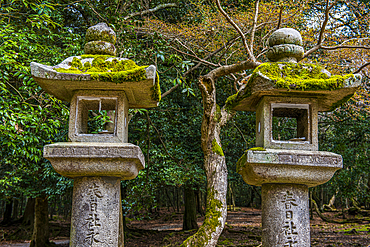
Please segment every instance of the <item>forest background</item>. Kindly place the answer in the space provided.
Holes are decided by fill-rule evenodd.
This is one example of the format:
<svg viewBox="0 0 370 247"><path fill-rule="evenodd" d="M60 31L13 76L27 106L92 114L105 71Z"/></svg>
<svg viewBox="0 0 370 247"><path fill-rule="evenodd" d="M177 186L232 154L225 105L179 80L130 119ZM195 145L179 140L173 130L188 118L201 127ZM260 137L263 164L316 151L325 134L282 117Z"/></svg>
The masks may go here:
<svg viewBox="0 0 370 247"><path fill-rule="evenodd" d="M55 173L49 162L42 158L43 145L67 140L69 105L42 91L32 78L29 65L32 61L54 66L69 56L82 54L86 29L100 22L107 22L117 33L117 49L120 57L130 58L140 65L154 64L158 70L163 98L157 108L145 110L130 110L129 142L140 146L146 158L146 167L136 179L122 182L122 205L125 216L138 219L150 218L161 206L184 212L184 229L198 228L193 223L197 213L212 219L212 213L225 218L226 205L253 207L261 207L260 188L245 184L236 170L236 163L246 150L255 146L255 113L230 111L226 105L227 98L242 89L248 76L256 66L267 61L265 54L268 36L278 28L287 27L294 28L301 32L306 53L302 62L320 64L334 74L362 73L363 85L350 101L333 112L321 113L319 117L319 149L343 155L344 167L326 184L310 189L310 197L322 211L325 204L332 208L370 210L369 119L370 2L366 0L285 1L209 0L176 1L154 0L126 1L118 0L96 1L81 0L77 1L2 0L0 7L0 157L0 209L5 225L20 221L34 229L35 215L70 217L73 181ZM183 244L191 246L191 242L216 242L223 227L222 221L215 229L205 225L201 227L209 238L202 237L201 230ZM220 201L221 205L211 208L212 198ZM216 150L214 141L222 149ZM212 190L217 196L210 197Z"/></svg>

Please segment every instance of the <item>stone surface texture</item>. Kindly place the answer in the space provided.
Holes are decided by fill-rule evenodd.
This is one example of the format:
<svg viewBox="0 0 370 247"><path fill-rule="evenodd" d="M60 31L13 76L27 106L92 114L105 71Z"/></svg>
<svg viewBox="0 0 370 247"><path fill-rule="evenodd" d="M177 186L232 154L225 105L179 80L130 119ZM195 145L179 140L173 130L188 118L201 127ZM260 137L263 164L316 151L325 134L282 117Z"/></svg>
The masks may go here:
<svg viewBox="0 0 370 247"><path fill-rule="evenodd" d="M308 187L304 185L294 184L262 184L262 247L284 247L288 246L295 247L310 247L309 205L308 192Z"/></svg>
<svg viewBox="0 0 370 247"><path fill-rule="evenodd" d="M71 142L99 142L122 143L128 143L128 111L129 107L126 95L124 91L112 91L90 90L82 90L76 92L72 99L70 107L69 129L69 133L68 135ZM113 133L87 134L87 122L89 110L108 110L115 111L115 116L113 120L114 124Z"/></svg>
<svg viewBox="0 0 370 247"><path fill-rule="evenodd" d="M88 29L86 33L86 37L85 38L87 43L85 45L84 50L85 54L95 54L110 55L115 56L116 54L116 49L114 45L115 45L116 41L116 35L112 28L108 27L109 26L105 23L100 23L96 25L89 28Z"/></svg>
<svg viewBox="0 0 370 247"><path fill-rule="evenodd" d="M314 151L318 150L318 116L317 103L316 99L304 98L280 97L266 97L268 96L262 98L257 107L256 118L256 146L258 147L282 149L303 150L309 150ZM274 105L281 107L286 107L287 110L295 109L288 107L307 108L308 117L300 122L298 118L297 122L297 131L299 136L294 140L281 141L273 139L273 129L272 131L273 113ZM297 138L306 137L303 139L299 139Z"/></svg>
<svg viewBox="0 0 370 247"><path fill-rule="evenodd" d="M84 176L108 176L117 177L124 180L127 180L135 178L140 170L144 169L145 164L145 160L141 150L138 146L128 143L99 143L95 142L91 143L85 142L67 142L63 143L57 143L44 146L44 157L50 161L55 171L64 176L72 178Z"/></svg>
<svg viewBox="0 0 370 247"><path fill-rule="evenodd" d="M50 66L32 62L31 65L31 73L39 85L48 93L53 95L57 98L69 102L71 102L73 96L77 90L99 90L103 91L107 90L118 91L125 91L127 99L129 103L129 108L149 108L158 106L158 102L152 99L153 89L156 78L156 67L152 65L146 68L146 80L135 82L124 82L120 83L96 81L92 79L90 74L77 74L61 73L54 70L54 68L63 68L68 69L74 57L69 57L61 63L55 66ZM92 62L93 58L86 58L82 59L79 55L75 57L81 60L82 64L86 62ZM128 60L123 58L115 58L114 57L106 59L111 62L113 59L122 60Z"/></svg>
<svg viewBox="0 0 370 247"><path fill-rule="evenodd" d="M302 184L311 187L319 185L329 181L336 171L342 168L342 156L331 152L319 151L290 150L276 149L266 149L266 151L247 151L238 162L237 167L237 172L242 175L243 179L247 184L260 186L266 183L281 183Z"/></svg>
<svg viewBox="0 0 370 247"><path fill-rule="evenodd" d="M116 50L115 46L111 43L103 41L91 41L87 43L86 43L84 47L84 53L87 54L93 54L110 55L115 56L116 54Z"/></svg>
<svg viewBox="0 0 370 247"><path fill-rule="evenodd" d="M124 246L123 236L124 238L121 218L122 220L122 211L120 193L120 178L110 177L82 177L74 179L73 200L73 208L71 220L71 236L70 247L100 247L104 246L111 247Z"/></svg>
<svg viewBox="0 0 370 247"><path fill-rule="evenodd" d="M95 41L104 41L114 44L112 45L116 44L116 34L113 29L109 27L106 23L100 23L87 29L85 38L86 42Z"/></svg>
<svg viewBox="0 0 370 247"><path fill-rule="evenodd" d="M302 45L302 38L299 32L291 28L281 28L272 33L268 41L270 47L266 53L268 59L273 62L296 62L303 58L304 52Z"/></svg>

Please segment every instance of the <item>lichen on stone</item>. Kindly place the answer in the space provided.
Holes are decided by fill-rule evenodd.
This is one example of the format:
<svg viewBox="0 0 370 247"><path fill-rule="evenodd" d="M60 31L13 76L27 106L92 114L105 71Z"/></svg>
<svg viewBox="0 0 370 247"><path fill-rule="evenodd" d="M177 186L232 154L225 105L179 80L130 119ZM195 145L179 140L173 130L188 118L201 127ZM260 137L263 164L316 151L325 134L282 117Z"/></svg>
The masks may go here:
<svg viewBox="0 0 370 247"><path fill-rule="evenodd" d="M212 144L212 151L221 156L224 156L223 150L222 149L217 142L216 139L213 139Z"/></svg>
<svg viewBox="0 0 370 247"><path fill-rule="evenodd" d="M154 85L151 89L153 93L152 94L152 99L159 102L160 100L161 102L161 91L159 81L159 76L157 72L156 74L156 79Z"/></svg>
<svg viewBox="0 0 370 247"><path fill-rule="evenodd" d="M76 57L73 57L73 59L71 63L71 67L81 70L83 69L83 66L81 60Z"/></svg>
<svg viewBox="0 0 370 247"><path fill-rule="evenodd" d="M95 54L108 55L115 56L116 54L116 50L115 46L111 43L104 41L100 41L91 41L85 44L84 49L85 54Z"/></svg>
<svg viewBox="0 0 370 247"><path fill-rule="evenodd" d="M146 79L146 72L145 68L148 66L139 66L135 64L132 60L120 60L114 59L110 61L106 59L112 56L94 56L91 64L87 61L82 65L81 59L74 57L71 63L71 67L67 69L63 68L55 68L56 71L61 73L84 74L90 74L93 80L102 81L106 81L110 82L121 83L125 81L140 81ZM85 56L81 56L81 58L92 58Z"/></svg>
<svg viewBox="0 0 370 247"><path fill-rule="evenodd" d="M216 199L216 195L217 191L212 188L207 190L207 204L206 213L204 221L202 225L195 234L184 241L180 247L191 246L206 246L211 238L211 233L216 231L217 227L221 226L220 218L222 217L221 211L222 207L222 203L220 200Z"/></svg>
<svg viewBox="0 0 370 247"><path fill-rule="evenodd" d="M355 76L351 74L343 76L339 75L330 76L330 74L320 66L312 64L290 63L263 63L254 70L250 80L251 81L258 75L262 75L268 78L273 81L277 88L285 88L295 90L300 90L304 91L309 90L333 90L344 87L344 81L349 78Z"/></svg>
<svg viewBox="0 0 370 247"><path fill-rule="evenodd" d="M250 151L265 151L267 150L263 147L253 147L249 149L245 151L245 152L242 156L237 162L236 165L236 169L237 173L238 173L242 172L240 170L244 167L247 160L247 152Z"/></svg>
<svg viewBox="0 0 370 247"><path fill-rule="evenodd" d="M251 148L245 151L266 151L266 149L262 147L253 147Z"/></svg>
<svg viewBox="0 0 370 247"><path fill-rule="evenodd" d="M80 55L81 59L92 58L102 57L106 59L114 57L110 55L106 55L92 54L82 54L84 55Z"/></svg>
<svg viewBox="0 0 370 247"><path fill-rule="evenodd" d="M230 110L237 106L242 100L252 95L252 92L255 93L259 90L265 91L271 91L275 89L286 89L289 91L329 91L344 88L354 80L356 80L356 75L350 74L342 76L340 75L336 75L332 76L327 70L318 65L312 64L307 64L283 62L273 62L269 63L263 63L255 69L247 82L247 84L243 90L229 97L225 103L225 109Z"/></svg>
<svg viewBox="0 0 370 247"><path fill-rule="evenodd" d="M247 155L245 152L237 162L236 165L236 169L237 173L241 174L240 173L242 168L244 167L247 160Z"/></svg>

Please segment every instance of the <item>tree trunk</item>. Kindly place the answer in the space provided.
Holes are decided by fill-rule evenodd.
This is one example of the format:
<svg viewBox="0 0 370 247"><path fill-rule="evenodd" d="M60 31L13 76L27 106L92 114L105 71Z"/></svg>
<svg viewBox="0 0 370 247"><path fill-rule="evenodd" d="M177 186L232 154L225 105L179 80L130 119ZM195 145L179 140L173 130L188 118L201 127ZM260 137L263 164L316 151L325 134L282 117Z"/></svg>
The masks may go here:
<svg viewBox="0 0 370 247"><path fill-rule="evenodd" d="M35 213L34 226L33 233L30 245L30 247L43 247L51 245L49 241L49 231L48 210L48 202L46 197L38 197L35 201Z"/></svg>
<svg viewBox="0 0 370 247"><path fill-rule="evenodd" d="M199 79L199 86L202 92L203 108L203 115L201 131L201 140L202 150L204 154L204 167L207 179L207 202L205 219L202 225L195 234L184 241L182 246L196 246L200 247L205 246L211 247L216 246L218 239L222 232L226 221L227 211L226 195L227 191L227 172L226 161L221 146L220 135L221 127L225 125L228 120L236 113L222 109L216 104L216 92L214 76L210 74Z"/></svg>
<svg viewBox="0 0 370 247"><path fill-rule="evenodd" d="M33 198L28 198L27 201L23 216L23 220L22 224L25 225L29 225L33 226L34 225L35 203L35 199Z"/></svg>
<svg viewBox="0 0 370 247"><path fill-rule="evenodd" d="M230 197L231 201L232 210L235 211L235 200L233 192L231 186L231 184L229 184Z"/></svg>
<svg viewBox="0 0 370 247"><path fill-rule="evenodd" d="M185 186L184 191L185 205L185 209L183 219L183 230L185 230L198 229L197 220L196 213L197 215L196 204L196 196L194 190L189 186Z"/></svg>
<svg viewBox="0 0 370 247"><path fill-rule="evenodd" d="M12 199L6 202L5 210L3 216L3 222L2 220L1 225L7 225L11 223L12 219L12 211L13 205L13 201Z"/></svg>
<svg viewBox="0 0 370 247"><path fill-rule="evenodd" d="M197 211L201 216L205 216L204 215L202 200L202 195L200 189L199 191L199 187L197 191L195 191L197 203Z"/></svg>
<svg viewBox="0 0 370 247"><path fill-rule="evenodd" d="M13 220L17 220L19 215L19 199L13 198L13 203L12 218Z"/></svg>

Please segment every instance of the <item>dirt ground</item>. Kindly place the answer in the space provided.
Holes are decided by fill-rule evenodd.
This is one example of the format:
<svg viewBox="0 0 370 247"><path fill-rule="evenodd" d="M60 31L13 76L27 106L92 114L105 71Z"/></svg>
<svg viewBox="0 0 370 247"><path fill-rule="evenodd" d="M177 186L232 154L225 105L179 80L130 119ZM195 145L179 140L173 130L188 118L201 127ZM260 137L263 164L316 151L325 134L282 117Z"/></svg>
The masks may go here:
<svg viewBox="0 0 370 247"><path fill-rule="evenodd" d="M182 231L182 214L176 212L161 210L154 219L137 221L128 219L127 225L129 229L126 233L126 242L125 247L173 247L178 246L188 237L195 233L195 230L191 231ZM315 215L313 220L311 220L311 246L324 247L332 247L337 246L348 247L352 246L365 247L370 247L370 223L369 219L364 220L362 224L346 224L342 225L338 224L326 223ZM229 211L226 226L218 242L218 246L231 246L256 247L261 244L261 210L248 208L236 208L236 211ZM9 237L16 232L25 232L17 226L10 227L0 227L0 246L5 246L24 247L28 246L28 240L14 240L10 241ZM65 222L52 222L50 227L52 236L52 240L57 240L58 246L68 246L67 242L69 231L69 224ZM325 213L326 216L334 218L335 213ZM200 226L204 218L198 217L198 224Z"/></svg>

